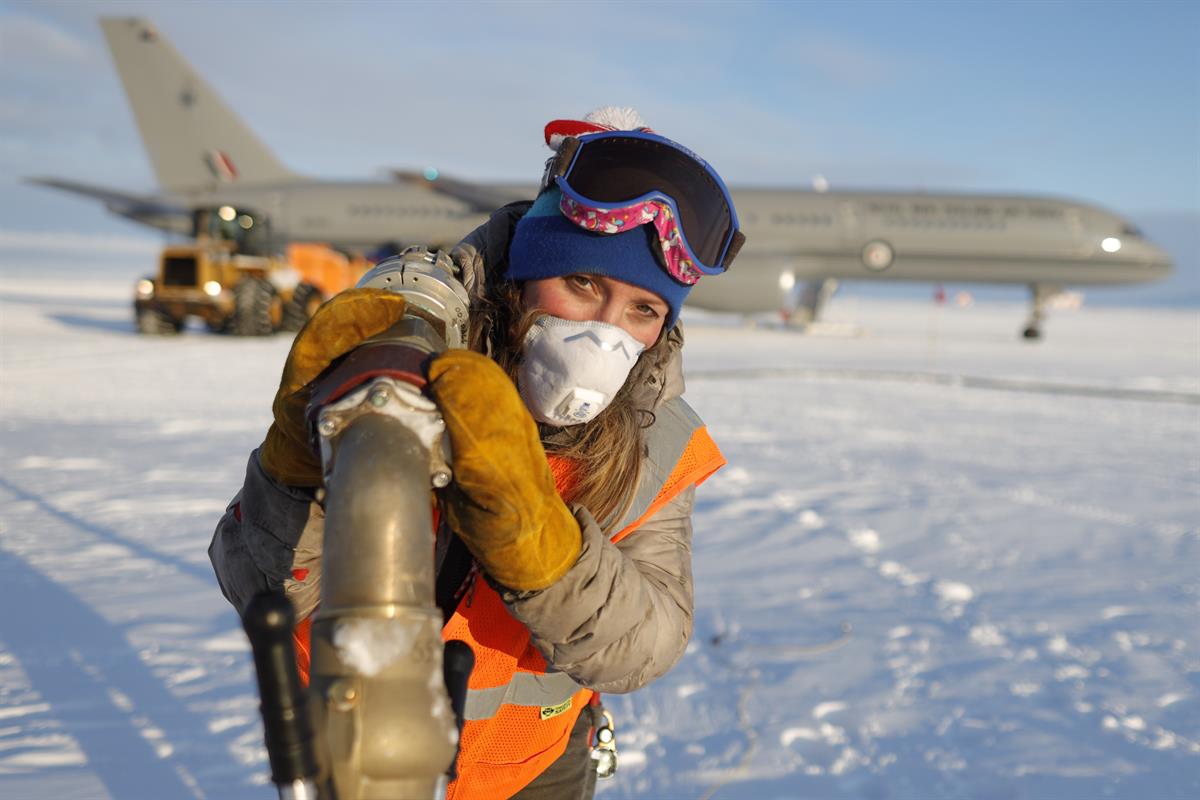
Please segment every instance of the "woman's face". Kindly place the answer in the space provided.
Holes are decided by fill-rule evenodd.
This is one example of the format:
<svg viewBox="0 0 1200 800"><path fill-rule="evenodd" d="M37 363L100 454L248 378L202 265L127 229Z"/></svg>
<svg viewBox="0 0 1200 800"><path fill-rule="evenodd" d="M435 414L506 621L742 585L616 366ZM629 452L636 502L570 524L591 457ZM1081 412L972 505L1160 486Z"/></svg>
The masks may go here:
<svg viewBox="0 0 1200 800"><path fill-rule="evenodd" d="M522 291L522 299L525 310L539 309L553 316L572 321L597 321L619 326L649 349L656 342L669 312L669 306L657 294L617 279L600 275L578 273L560 277L526 281Z"/></svg>

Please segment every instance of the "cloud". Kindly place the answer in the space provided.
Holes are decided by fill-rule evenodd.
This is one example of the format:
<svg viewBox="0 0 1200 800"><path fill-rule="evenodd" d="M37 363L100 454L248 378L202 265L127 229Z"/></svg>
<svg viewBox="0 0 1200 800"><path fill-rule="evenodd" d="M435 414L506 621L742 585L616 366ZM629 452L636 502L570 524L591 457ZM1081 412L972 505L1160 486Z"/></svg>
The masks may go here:
<svg viewBox="0 0 1200 800"><path fill-rule="evenodd" d="M0 61L19 64L26 68L32 64L62 63L75 64L85 63L93 58L94 52L85 42L50 24L32 17L11 13L2 13L0 17L0 53L3 57Z"/></svg>
<svg viewBox="0 0 1200 800"><path fill-rule="evenodd" d="M776 60L783 65L793 65L813 70L826 79L836 84L857 89L879 87L893 82L898 75L908 71L907 63L879 49L827 33L810 33L800 35L788 41L785 47L776 51Z"/></svg>

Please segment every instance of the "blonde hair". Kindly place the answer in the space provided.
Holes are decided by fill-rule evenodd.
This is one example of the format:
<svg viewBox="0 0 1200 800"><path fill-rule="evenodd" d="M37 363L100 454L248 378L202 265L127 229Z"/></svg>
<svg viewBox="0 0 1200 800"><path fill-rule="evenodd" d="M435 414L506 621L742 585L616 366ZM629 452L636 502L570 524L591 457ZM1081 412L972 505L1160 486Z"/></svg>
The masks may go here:
<svg viewBox="0 0 1200 800"><path fill-rule="evenodd" d="M645 454L643 430L655 421L652 409L639 407L637 387L643 384L665 355L667 338L665 328L655 345L645 351L611 404L589 423L565 428L539 425L539 432L547 453L573 460L582 466L568 501L580 504L589 510L605 531L610 533L632 504ZM532 323L545 312L524 309L519 284L489 276L486 286L471 307L470 347L493 358L516 384L521 358L521 344Z"/></svg>

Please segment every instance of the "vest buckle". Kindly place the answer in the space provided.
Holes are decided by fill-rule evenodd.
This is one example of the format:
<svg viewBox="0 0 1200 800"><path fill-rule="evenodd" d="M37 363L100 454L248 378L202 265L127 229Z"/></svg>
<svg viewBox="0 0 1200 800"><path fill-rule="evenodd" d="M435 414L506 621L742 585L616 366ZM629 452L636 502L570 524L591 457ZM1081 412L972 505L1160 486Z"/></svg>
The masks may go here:
<svg viewBox="0 0 1200 800"><path fill-rule="evenodd" d="M602 719L597 725L595 733L595 745L591 748L590 757L594 763L598 779L612 778L617 769L617 753L613 717L608 710L601 707L599 713Z"/></svg>

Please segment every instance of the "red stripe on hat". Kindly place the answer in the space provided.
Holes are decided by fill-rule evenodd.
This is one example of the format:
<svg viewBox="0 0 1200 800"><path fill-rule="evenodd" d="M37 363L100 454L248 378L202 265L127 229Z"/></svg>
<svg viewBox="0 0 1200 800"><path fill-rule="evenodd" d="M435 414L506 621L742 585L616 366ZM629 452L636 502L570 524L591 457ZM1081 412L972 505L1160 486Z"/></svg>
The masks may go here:
<svg viewBox="0 0 1200 800"><path fill-rule="evenodd" d="M549 147L552 136L556 135L565 137L572 136L576 137L587 134L615 130L612 127L591 122L576 120L561 120L553 120L546 125L544 131L545 142Z"/></svg>

